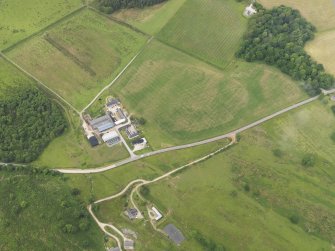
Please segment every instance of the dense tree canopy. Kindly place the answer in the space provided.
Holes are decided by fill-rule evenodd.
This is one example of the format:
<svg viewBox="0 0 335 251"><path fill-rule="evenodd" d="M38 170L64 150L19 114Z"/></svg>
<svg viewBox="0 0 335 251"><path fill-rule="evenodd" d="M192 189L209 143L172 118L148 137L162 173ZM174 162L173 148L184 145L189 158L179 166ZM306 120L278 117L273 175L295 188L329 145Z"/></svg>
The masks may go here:
<svg viewBox="0 0 335 251"><path fill-rule="evenodd" d="M149 6L157 4L165 1L167 0L97 0L97 4L98 4L100 10L104 12L109 14L117 10L127 8L142 8L146 6Z"/></svg>
<svg viewBox="0 0 335 251"><path fill-rule="evenodd" d="M24 85L19 87L13 87L5 91L6 95L2 95L0 102L0 161L5 162L30 162L35 160L52 139L61 134L64 130L66 126L66 121L59 107L52 102L38 89L30 85Z"/></svg>
<svg viewBox="0 0 335 251"><path fill-rule="evenodd" d="M306 42L314 38L315 27L304 19L297 10L283 6L277 7L270 10L266 10L259 6L259 13L250 19L248 29L244 37L244 40L240 50L237 52L237 56L248 61L262 61L270 65L275 65L283 72L296 79L304 82L306 90L312 95L320 92L320 88L329 88L334 86L335 81L333 76L325 73L324 67L313 60L304 50L304 46Z"/></svg>

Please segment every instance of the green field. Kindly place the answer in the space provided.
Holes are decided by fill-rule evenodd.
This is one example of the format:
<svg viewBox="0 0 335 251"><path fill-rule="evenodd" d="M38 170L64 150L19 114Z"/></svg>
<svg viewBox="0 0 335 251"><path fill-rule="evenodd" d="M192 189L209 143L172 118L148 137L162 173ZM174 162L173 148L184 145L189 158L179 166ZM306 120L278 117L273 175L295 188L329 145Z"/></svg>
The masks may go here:
<svg viewBox="0 0 335 251"><path fill-rule="evenodd" d="M166 215L160 227L172 222L183 232L187 240L178 248L172 245L158 233L154 233L146 221L131 223L121 215L128 197L123 197L112 202L101 203L98 214L103 221L116 223L118 227L132 228L141 237L136 250L202 250L206 249L194 238L194 232L198 232L205 238L230 250L255 250L330 250L334 235L335 197L333 186L335 175L334 165L335 161L334 153L335 145L330 136L335 130L335 118L327 106L317 101L312 104L292 112L242 134L240 144L210 159L164 181L151 185L148 198ZM301 161L306 154L313 154L316 159L315 166L304 167Z"/></svg>
<svg viewBox="0 0 335 251"><path fill-rule="evenodd" d="M29 174L18 171L0 171L0 194L1 198L0 213L0 250L4 251L21 250L32 250L36 251L51 250L62 250L66 251L81 250L104 250L103 243L103 235L90 217L83 204L76 197L71 194L72 190L64 181L61 177L43 174ZM65 225L71 225L72 233L62 231Z"/></svg>
<svg viewBox="0 0 335 251"><path fill-rule="evenodd" d="M33 164L50 168L90 168L97 167L113 163L126 158L130 156L123 145L119 144L111 148L107 147L105 144L92 148L87 140L81 127L79 119L76 114L66 111L67 116L69 123L69 127L62 136L59 137L52 141L42 154Z"/></svg>
<svg viewBox="0 0 335 251"><path fill-rule="evenodd" d="M4 94L3 93L8 87L19 86L33 83L33 81L29 79L26 75L18 70L13 66L1 57L0 58L0 95Z"/></svg>
<svg viewBox="0 0 335 251"><path fill-rule="evenodd" d="M140 34L130 29L116 23L90 10L84 10L76 15L62 22L46 32L42 35L31 39L26 42L19 45L12 50L8 52L8 56L13 60L67 100L78 109L84 108L102 88L111 82L111 81L140 49L145 43L147 38Z"/></svg>
<svg viewBox="0 0 335 251"><path fill-rule="evenodd" d="M141 30L152 35L154 35L158 33L176 13L186 0L169 0L161 4L158 4L150 7L146 7L142 9L135 8L119 10L111 15L114 17L136 27Z"/></svg>
<svg viewBox="0 0 335 251"><path fill-rule="evenodd" d="M154 148L158 148L190 142L215 136L242 126L307 97L294 81L272 68L263 65L240 62L233 63L223 72L172 48L155 41L153 41L111 89L112 94L119 97L129 111L140 117L142 116L148 121L142 129L150 144ZM101 110L103 103L98 101L90 110L94 114ZM104 95L110 95L107 91Z"/></svg>
<svg viewBox="0 0 335 251"><path fill-rule="evenodd" d="M0 49L4 49L49 25L83 5L83 0L28 0L24 1L16 0L2 0L0 3Z"/></svg>
<svg viewBox="0 0 335 251"><path fill-rule="evenodd" d="M246 29L247 21L242 15L245 4L240 4L233 0L210 0L206 1L198 0L187 0L184 5L180 8L176 14L158 34L157 38L173 46L202 59L207 62L223 67L227 66L234 58L234 54L238 49L240 45L240 40Z"/></svg>

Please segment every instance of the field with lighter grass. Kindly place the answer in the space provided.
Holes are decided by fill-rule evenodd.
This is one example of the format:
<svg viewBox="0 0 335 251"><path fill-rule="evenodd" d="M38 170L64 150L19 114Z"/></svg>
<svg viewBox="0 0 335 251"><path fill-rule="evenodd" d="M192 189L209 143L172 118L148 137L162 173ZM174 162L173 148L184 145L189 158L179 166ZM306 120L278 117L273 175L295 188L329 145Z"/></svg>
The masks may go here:
<svg viewBox="0 0 335 251"><path fill-rule="evenodd" d="M42 29L78 8L83 5L83 0L27 0L23 1L17 0L2 0L0 3L0 49L6 48L32 34Z"/></svg>
<svg viewBox="0 0 335 251"><path fill-rule="evenodd" d="M333 0L321 0L315 1L297 0L291 1L293 0L258 0L264 7L269 8L276 6L283 5L291 7L299 10L304 17L310 22L317 27L318 31L324 31L332 29L335 29L335 4Z"/></svg>
<svg viewBox="0 0 335 251"><path fill-rule="evenodd" d="M315 59L319 62L322 63L327 71L332 74L335 75L335 62L334 58L335 52L335 28L334 30L323 32L317 34L315 39L309 43L308 43L306 47L306 51ZM335 20L335 15L334 18Z"/></svg>
<svg viewBox="0 0 335 251"><path fill-rule="evenodd" d="M105 95L112 94L119 97L131 113L139 117L144 117L147 121L142 129L151 146L157 149L171 145L177 145L212 137L238 128L307 97L294 81L272 68L263 65L240 62L236 62L228 67L223 72L188 55L158 42L153 41L126 72ZM93 114L101 110L103 103L98 101L91 109Z"/></svg>
<svg viewBox="0 0 335 251"><path fill-rule="evenodd" d="M147 38L140 34L130 29L120 25L90 10L84 10L76 15L65 21L43 34L19 45L7 53L9 57L59 94L78 109L84 108L102 88L111 82L111 81L141 48L146 42Z"/></svg>
<svg viewBox="0 0 335 251"><path fill-rule="evenodd" d="M176 13L183 4L184 4L186 0L170 0L163 3L141 9L137 8L125 9L118 11L112 14L112 16L127 23L132 25L145 32L153 35L160 31L166 24Z"/></svg>
<svg viewBox="0 0 335 251"><path fill-rule="evenodd" d="M210 159L173 176L161 182L150 185L147 199L155 204L164 215L160 228L172 222L183 232L187 240L179 247L175 246L160 234L153 232L146 222L131 222L121 215L129 200L126 195L112 202L103 203L99 206L98 215L104 221L112 222L118 226L134 230L140 237L137 250L157 250L157 248L173 250L205 250L204 242L199 240L199 235L209 243L214 243L229 250L261 250L331 250L334 239L335 199L333 184L335 177L334 158L335 145L330 136L335 130L335 116L331 112L328 106L317 101L307 106L291 112L242 134L241 140L237 145ZM314 165L304 166L302 161L306 155L313 155Z"/></svg>
<svg viewBox="0 0 335 251"><path fill-rule="evenodd" d="M191 54L205 61L220 67L226 67L234 58L234 54L239 48L241 40L240 40L246 29L247 24L247 20L242 14L245 7L245 3L238 3L234 0L210 0L206 1L198 0L187 0L174 16L157 35L157 38L172 46Z"/></svg>

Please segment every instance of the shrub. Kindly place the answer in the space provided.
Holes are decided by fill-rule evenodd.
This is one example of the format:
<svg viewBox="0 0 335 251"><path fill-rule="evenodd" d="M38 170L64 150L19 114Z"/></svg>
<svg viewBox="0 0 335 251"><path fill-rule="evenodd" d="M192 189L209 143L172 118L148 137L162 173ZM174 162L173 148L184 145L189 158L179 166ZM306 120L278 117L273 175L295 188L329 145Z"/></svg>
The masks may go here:
<svg viewBox="0 0 335 251"><path fill-rule="evenodd" d="M306 154L302 159L301 164L306 167L311 167L315 165L316 159L314 155L312 154Z"/></svg>
<svg viewBox="0 0 335 251"><path fill-rule="evenodd" d="M298 214L295 214L291 215L289 219L290 219L291 223L296 224L298 224L300 220L300 218Z"/></svg>
<svg viewBox="0 0 335 251"><path fill-rule="evenodd" d="M283 157L283 153L282 150L278 149L275 149L271 152L273 152L273 155L279 158L282 158Z"/></svg>

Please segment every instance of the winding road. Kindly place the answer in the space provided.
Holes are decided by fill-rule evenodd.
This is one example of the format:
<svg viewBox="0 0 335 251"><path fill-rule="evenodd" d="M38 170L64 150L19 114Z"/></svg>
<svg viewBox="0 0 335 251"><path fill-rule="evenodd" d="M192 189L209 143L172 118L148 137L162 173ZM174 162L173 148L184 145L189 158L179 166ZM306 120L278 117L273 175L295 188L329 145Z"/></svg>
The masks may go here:
<svg viewBox="0 0 335 251"><path fill-rule="evenodd" d="M231 132L215 137L200 141L188 144L166 148L151 152L141 155L136 155L129 158L108 166L98 168L88 169L54 169L62 173L69 174L88 174L104 172L138 160L152 156L168 152L173 151L189 148L201 145L210 143L224 139L229 138L233 135L237 134L259 125L264 123L268 121L285 113L305 105L310 103L318 99L321 96L319 95L308 99L288 107L272 114L254 122L247 125Z"/></svg>

